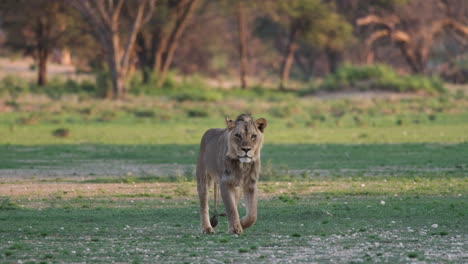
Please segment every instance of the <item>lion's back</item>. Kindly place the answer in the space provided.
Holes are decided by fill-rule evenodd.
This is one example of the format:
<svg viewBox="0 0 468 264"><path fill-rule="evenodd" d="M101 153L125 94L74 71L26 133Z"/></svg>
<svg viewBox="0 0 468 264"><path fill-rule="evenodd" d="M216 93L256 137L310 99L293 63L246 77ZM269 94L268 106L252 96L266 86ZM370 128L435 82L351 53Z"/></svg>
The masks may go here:
<svg viewBox="0 0 468 264"><path fill-rule="evenodd" d="M223 162L222 161L225 155L227 149L226 136L226 129L217 128L213 128L206 131L202 137L200 148L197 167L201 166L205 167L208 171L217 172L222 171Z"/></svg>

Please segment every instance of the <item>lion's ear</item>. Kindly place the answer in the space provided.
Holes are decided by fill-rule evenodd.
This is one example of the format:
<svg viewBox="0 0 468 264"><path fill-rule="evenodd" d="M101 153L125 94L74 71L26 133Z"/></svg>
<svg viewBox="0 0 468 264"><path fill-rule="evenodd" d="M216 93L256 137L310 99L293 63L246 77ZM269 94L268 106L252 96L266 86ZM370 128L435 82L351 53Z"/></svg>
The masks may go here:
<svg viewBox="0 0 468 264"><path fill-rule="evenodd" d="M263 118L260 118L256 120L255 123L258 129L263 133L265 128L267 127L267 120Z"/></svg>
<svg viewBox="0 0 468 264"><path fill-rule="evenodd" d="M235 125L233 121L233 120L228 117L225 118L226 125L229 130L232 130L235 126Z"/></svg>

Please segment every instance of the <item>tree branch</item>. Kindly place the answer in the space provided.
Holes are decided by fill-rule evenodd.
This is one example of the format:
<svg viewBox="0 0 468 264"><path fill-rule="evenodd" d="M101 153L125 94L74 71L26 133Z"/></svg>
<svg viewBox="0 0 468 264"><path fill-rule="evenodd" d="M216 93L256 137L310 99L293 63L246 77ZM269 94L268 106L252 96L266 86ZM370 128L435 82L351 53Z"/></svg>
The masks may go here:
<svg viewBox="0 0 468 264"><path fill-rule="evenodd" d="M379 17L375 15L368 15L368 16L356 19L356 24L359 26L363 26L372 25L370 24L382 25L390 29L393 29L397 23L398 24L400 20L397 16L393 15L391 15L384 17Z"/></svg>
<svg viewBox="0 0 468 264"><path fill-rule="evenodd" d="M147 24L149 22L153 15L153 13L155 9L156 4L156 0L149 0L148 6L149 6L147 13L144 16L142 23L142 25Z"/></svg>
<svg viewBox="0 0 468 264"><path fill-rule="evenodd" d="M94 1L95 4L100 15L100 16L105 24L110 28L114 30L112 27L113 23L112 25L111 17L109 15L112 11L111 9L109 13L108 13L104 5L104 1Z"/></svg>
<svg viewBox="0 0 468 264"><path fill-rule="evenodd" d="M114 10L113 11L112 16L111 20L112 18L112 23L118 23L118 20L123 6L124 0L119 0L119 1L116 6Z"/></svg>
<svg viewBox="0 0 468 264"><path fill-rule="evenodd" d="M139 3L138 10L134 21L133 26L122 56L120 63L123 69L126 69L128 65L130 54L132 52L134 44L135 44L136 36L142 24L144 9L148 1L146 0L141 0Z"/></svg>

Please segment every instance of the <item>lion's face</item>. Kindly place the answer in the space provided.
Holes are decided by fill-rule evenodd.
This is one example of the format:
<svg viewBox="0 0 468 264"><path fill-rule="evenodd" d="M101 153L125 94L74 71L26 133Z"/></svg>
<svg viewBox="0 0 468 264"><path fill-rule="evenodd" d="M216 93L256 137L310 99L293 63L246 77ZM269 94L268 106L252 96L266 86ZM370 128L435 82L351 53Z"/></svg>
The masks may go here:
<svg viewBox="0 0 468 264"><path fill-rule="evenodd" d="M258 159L261 148L263 144L263 132L267 125L266 119L262 118L259 119L254 122L251 116L247 115L241 115L234 121L226 119L227 126L229 130L228 141L228 156L233 159L237 159L243 163L249 163Z"/></svg>

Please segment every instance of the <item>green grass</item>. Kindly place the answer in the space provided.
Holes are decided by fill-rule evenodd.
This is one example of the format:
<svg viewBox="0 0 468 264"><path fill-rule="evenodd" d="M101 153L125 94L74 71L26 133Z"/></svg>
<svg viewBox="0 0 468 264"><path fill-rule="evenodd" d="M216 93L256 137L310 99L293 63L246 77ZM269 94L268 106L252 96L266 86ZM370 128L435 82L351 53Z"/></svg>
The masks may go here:
<svg viewBox="0 0 468 264"><path fill-rule="evenodd" d="M258 223L239 237L226 234L226 219L222 217L216 235L201 235L198 229L199 222L197 206L177 202L157 208L151 200L140 200L125 208L116 208L120 203L98 203L99 208L91 203L91 208L64 207L37 209L0 210L0 260L7 263L20 261L77 262L107 263L112 262L172 262L176 263L193 262L258 263L284 262L293 258L298 262L374 262L403 263L415 258L419 260L441 263L450 262L463 262L468 240L468 217L466 197L441 196L403 196L399 197L347 197L328 199L321 197L306 197L292 204L280 202L276 199L260 200ZM451 256L451 261L447 261L447 253Z"/></svg>
<svg viewBox="0 0 468 264"><path fill-rule="evenodd" d="M198 144L203 134L208 128L217 127L223 127L222 121L215 122L197 122L189 127L185 124L162 123L158 124L66 124L70 134L68 137L57 137L52 133L56 130L63 127L63 125L11 126L0 126L0 144L32 145L55 144L130 144ZM468 123L461 124L419 125L410 125L403 127L372 127L330 128L326 127L312 128L302 126L287 128L285 124L277 123L273 120L266 131L265 144L294 143L414 143L432 142L455 143L468 142L468 135L464 132L468 130Z"/></svg>
<svg viewBox="0 0 468 264"><path fill-rule="evenodd" d="M467 176L468 164L466 157L468 150L468 144L413 144L265 144L262 156L264 177L274 180L289 174L288 180L304 176L308 177L331 176L356 176L371 177L416 176L433 177L450 176L463 177ZM82 176L79 172L81 167L95 166L91 176L113 176L105 173L105 169L108 164L126 164L129 170L122 170L118 176L128 176L127 172L132 171L132 176L127 179L133 182L142 180L146 182L163 180L156 176L177 176L146 173L140 169L146 166L155 166L163 164L167 167L180 170L179 176L191 177L198 153L198 145L179 145L175 144L163 145L59 145L47 145L26 146L18 145L0 145L0 169L33 170L41 174L55 169L68 170L66 176L76 171L76 176ZM136 180L135 177L144 177Z"/></svg>
<svg viewBox="0 0 468 264"><path fill-rule="evenodd" d="M5 192L0 193L0 262L11 263L111 262L130 263L194 263L219 262L228 263L339 262L352 263L465 262L468 242L467 212L468 182L468 122L468 102L465 95L392 99L388 98L319 100L312 98L274 92L248 91L215 91L206 95L201 89L192 92L176 87L168 96L132 98L120 103L76 97L53 100L47 98L20 96L9 97L1 102L10 112L0 114L0 186ZM259 201L259 216L257 224L239 237L226 234L226 219L221 217L218 232L213 235L200 235L195 183L193 172L201 136L208 128L224 126L224 116L249 111L269 121L262 155L263 167L259 191L264 198ZM59 189L40 195L34 192L35 187L42 190L62 184L76 189ZM20 193L28 186L30 194ZM118 183L104 190L107 183Z"/></svg>

